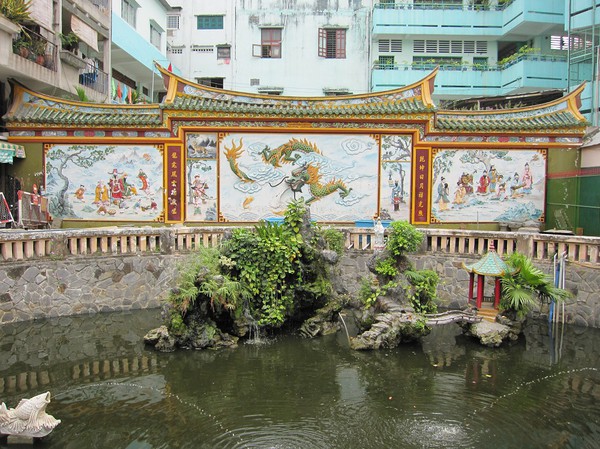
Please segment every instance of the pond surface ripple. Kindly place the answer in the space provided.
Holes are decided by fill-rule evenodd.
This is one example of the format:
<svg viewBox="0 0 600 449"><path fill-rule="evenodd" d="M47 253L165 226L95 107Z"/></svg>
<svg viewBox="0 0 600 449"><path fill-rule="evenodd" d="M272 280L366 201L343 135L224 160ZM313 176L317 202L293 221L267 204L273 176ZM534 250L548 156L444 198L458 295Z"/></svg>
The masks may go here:
<svg viewBox="0 0 600 449"><path fill-rule="evenodd" d="M600 330L566 327L559 343L549 337L546 322L529 322L524 339L513 346L492 349L483 347L463 337L454 325L437 329L421 343L384 351L356 352L348 349L345 334L309 340L289 335L263 345L241 345L237 350L159 353L144 346L142 337L146 331L159 325L159 311L153 310L44 320L0 326L0 400L14 408L19 400L49 390L53 397L47 411L62 422L54 432L35 446L41 448L155 449L208 448L410 448L597 448L600 438Z"/></svg>

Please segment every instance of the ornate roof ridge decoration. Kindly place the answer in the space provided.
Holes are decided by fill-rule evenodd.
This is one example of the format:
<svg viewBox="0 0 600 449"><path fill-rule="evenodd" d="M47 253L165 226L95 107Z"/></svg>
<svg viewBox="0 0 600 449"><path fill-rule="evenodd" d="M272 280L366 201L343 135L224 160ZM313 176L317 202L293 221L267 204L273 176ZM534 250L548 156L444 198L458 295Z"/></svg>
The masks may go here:
<svg viewBox="0 0 600 449"><path fill-rule="evenodd" d="M3 118L9 127L12 125L23 124L33 125L37 124L71 126L110 126L123 127L127 126L162 127L163 123L161 108L156 104L133 105L94 103L77 101L64 99L36 92L26 87L18 81L11 78L9 82L11 86L13 101L9 110Z"/></svg>
<svg viewBox="0 0 600 449"><path fill-rule="evenodd" d="M429 112L433 112L436 108L431 98L437 68L424 78L403 88L379 92L335 96L301 97L278 96L240 92L214 88L194 83L170 72L158 64L154 64L162 75L168 92L160 108L172 111L176 110L220 113L234 116L238 115L246 117L250 115L266 116L303 117L327 116L336 118L346 116L393 116Z"/></svg>
<svg viewBox="0 0 600 449"><path fill-rule="evenodd" d="M545 131L554 129L577 128L583 132L587 124L586 118L578 111L581 104L580 96L586 84L582 84L567 95L547 103L519 108L495 110L461 111L438 110L435 115L434 125L435 131L460 131L464 132L493 131L504 132L512 130L517 131Z"/></svg>

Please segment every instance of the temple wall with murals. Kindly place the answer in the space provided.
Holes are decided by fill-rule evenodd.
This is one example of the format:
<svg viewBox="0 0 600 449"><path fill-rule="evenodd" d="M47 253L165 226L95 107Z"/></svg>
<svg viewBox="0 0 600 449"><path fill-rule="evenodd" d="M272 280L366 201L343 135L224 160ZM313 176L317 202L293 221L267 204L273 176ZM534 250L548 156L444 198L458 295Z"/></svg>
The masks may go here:
<svg viewBox="0 0 600 449"><path fill-rule="evenodd" d="M312 218L323 223L343 224L368 223L377 217L387 220L407 220L419 226L433 226L498 229L502 223L533 223L552 228L577 221L560 205L574 200L578 187L560 174L577 169L577 150L585 125L576 107L578 92L543 106L489 113L460 113L437 111L430 98L435 73L407 88L381 93L316 99L282 98L230 92L195 85L163 71L168 90L164 104L135 107L79 104L40 95L15 84L15 99L6 118L12 142L24 145L28 157L14 163L10 172L21 180L23 189L31 192L34 183L49 200L49 213L64 227L125 224L243 224L280 219L289 201L302 198L310 206Z"/></svg>

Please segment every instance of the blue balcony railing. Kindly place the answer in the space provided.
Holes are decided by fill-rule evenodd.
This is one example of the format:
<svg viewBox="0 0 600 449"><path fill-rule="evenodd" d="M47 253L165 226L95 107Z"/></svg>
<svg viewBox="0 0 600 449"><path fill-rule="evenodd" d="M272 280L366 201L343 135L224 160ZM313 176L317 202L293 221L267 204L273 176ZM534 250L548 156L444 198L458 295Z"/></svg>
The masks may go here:
<svg viewBox="0 0 600 449"><path fill-rule="evenodd" d="M379 2L374 5L374 9L393 9L416 10L493 10L500 11L505 9L516 0L500 1L496 4L489 4L489 2L484 2L478 3L470 1L459 2L448 0L436 0L430 1L425 0L421 1L415 1L412 3Z"/></svg>
<svg viewBox="0 0 600 449"><path fill-rule="evenodd" d="M417 62L410 64L400 64L380 63L376 62L373 67L374 70L432 70L439 66L439 71L501 71L521 61L536 61L559 62L567 62L567 56L555 55L533 54L525 54L514 57L502 64L491 65L485 64L437 64L434 62Z"/></svg>
<svg viewBox="0 0 600 449"><path fill-rule="evenodd" d="M524 54L509 60L502 65L470 64L437 64L433 62L421 62L410 64L393 64L377 63L373 65L372 80L372 91L378 91L392 89L408 85L425 76L438 66L440 71L435 80L435 93L442 95L457 95L462 96L485 95L503 95L521 88L546 89L557 89L566 88L567 62L566 57L558 55Z"/></svg>

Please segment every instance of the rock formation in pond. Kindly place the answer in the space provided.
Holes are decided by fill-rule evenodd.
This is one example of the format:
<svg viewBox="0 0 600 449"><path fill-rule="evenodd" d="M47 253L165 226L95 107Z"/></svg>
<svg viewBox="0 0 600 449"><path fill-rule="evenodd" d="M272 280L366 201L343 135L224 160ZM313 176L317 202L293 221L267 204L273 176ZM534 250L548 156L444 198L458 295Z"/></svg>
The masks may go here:
<svg viewBox="0 0 600 449"><path fill-rule="evenodd" d="M338 262L339 254L330 248L335 245L340 252L343 247L343 235L337 230L322 231L312 226L309 210L301 203L296 203L281 224L263 223L253 230L237 228L225 236L219 248L201 248L181 270L180 286L173 289L164 310L165 325L151 331L145 337L145 341L160 351L171 351L176 348L199 349L213 349L236 346L239 339L249 338L259 332L268 333L295 330L308 319L313 319L303 327L306 335L324 334L338 329L337 319L331 319L340 308L335 303L330 280L331 268ZM329 303L330 311L324 308Z"/></svg>
<svg viewBox="0 0 600 449"><path fill-rule="evenodd" d="M423 317L415 314L411 306L401 304L396 300L386 297L378 298L378 306L382 310L374 315L374 323L366 330L354 338L350 338L350 345L352 349L363 350L389 348L393 348L404 342L415 341L429 333L429 329L425 325Z"/></svg>

